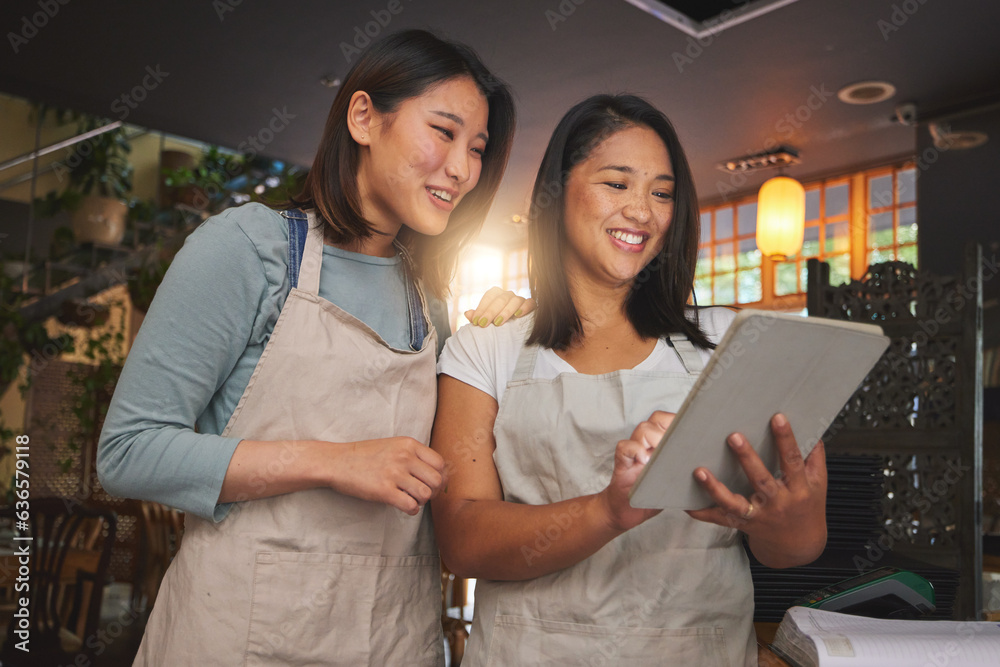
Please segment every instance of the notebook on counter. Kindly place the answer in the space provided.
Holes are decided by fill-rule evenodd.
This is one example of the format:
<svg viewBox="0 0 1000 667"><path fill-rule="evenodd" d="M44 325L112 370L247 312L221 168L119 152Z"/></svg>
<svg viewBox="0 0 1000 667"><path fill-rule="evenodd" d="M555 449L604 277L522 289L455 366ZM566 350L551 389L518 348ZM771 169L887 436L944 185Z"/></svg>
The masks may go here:
<svg viewBox="0 0 1000 667"><path fill-rule="evenodd" d="M1000 624L992 622L973 622L876 619L801 607L791 607L787 612L778 629L770 648L793 667L824 667L842 665L846 667L921 667L925 666L972 667L995 667L1000 664Z"/></svg>
<svg viewBox="0 0 1000 667"><path fill-rule="evenodd" d="M732 432L742 433L772 472L779 471L777 452L770 427L771 416L779 412L787 416L803 456L807 456L887 348L890 341L876 325L746 309L736 316L630 492L630 502L634 507L651 508L700 509L716 504L693 478L695 467L706 467L733 492L749 496L752 489L738 461L725 441Z"/></svg>

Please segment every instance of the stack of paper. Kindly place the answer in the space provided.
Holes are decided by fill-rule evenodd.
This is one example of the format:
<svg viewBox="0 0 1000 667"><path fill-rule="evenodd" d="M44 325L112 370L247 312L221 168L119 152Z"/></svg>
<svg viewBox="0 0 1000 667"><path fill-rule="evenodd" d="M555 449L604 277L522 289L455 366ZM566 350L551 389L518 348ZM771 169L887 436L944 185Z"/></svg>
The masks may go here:
<svg viewBox="0 0 1000 667"><path fill-rule="evenodd" d="M778 629L772 647L777 653L798 667L822 667L841 665L848 667L994 667L1000 664L1000 624L991 622L917 621L882 620L792 606L787 612Z"/></svg>

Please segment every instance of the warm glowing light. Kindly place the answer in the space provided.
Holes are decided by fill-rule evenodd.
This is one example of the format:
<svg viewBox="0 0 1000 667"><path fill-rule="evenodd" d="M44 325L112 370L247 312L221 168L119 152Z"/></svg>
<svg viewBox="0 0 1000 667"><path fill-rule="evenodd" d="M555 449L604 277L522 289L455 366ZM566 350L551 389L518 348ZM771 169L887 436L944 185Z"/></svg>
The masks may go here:
<svg viewBox="0 0 1000 667"><path fill-rule="evenodd" d="M503 268L504 255L500 249L480 245L471 247L463 257L459 266L457 292L458 313L463 313L467 310L475 308L482 297L490 287L503 286L504 277Z"/></svg>
<svg viewBox="0 0 1000 667"><path fill-rule="evenodd" d="M800 252L804 237L805 210L805 189L797 180L787 177L779 176L770 179L763 184L758 193L756 242L761 253L778 260L783 260Z"/></svg>

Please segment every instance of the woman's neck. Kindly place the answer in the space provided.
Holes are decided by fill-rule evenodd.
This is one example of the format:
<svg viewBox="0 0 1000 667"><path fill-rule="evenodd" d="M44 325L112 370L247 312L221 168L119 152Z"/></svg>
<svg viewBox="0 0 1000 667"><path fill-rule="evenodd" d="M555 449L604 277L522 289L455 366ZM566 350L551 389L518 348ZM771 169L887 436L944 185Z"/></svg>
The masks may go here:
<svg viewBox="0 0 1000 667"><path fill-rule="evenodd" d="M656 339L642 339L625 313L625 303L631 289L630 285L612 287L577 281L570 281L570 293L581 322L582 331L565 349L557 351L557 355L581 373L590 374L600 374L634 367L647 358L655 346Z"/></svg>
<svg viewBox="0 0 1000 667"><path fill-rule="evenodd" d="M381 234L374 234L366 239L357 239L351 242L336 242L328 237L324 240L324 244L352 252L372 256L387 258L394 257L397 253L394 245L395 235Z"/></svg>

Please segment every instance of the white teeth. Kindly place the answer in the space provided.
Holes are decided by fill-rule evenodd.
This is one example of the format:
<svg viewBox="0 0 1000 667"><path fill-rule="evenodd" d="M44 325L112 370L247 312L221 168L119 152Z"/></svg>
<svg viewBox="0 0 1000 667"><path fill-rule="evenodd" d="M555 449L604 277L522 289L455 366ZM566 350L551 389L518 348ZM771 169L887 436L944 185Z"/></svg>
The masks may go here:
<svg viewBox="0 0 1000 667"><path fill-rule="evenodd" d="M446 191L428 188L428 190L431 194L440 199L447 202L452 202L452 195Z"/></svg>
<svg viewBox="0 0 1000 667"><path fill-rule="evenodd" d="M613 230L608 232L611 236L628 244L637 245L642 243L644 239L641 235L632 234L618 230Z"/></svg>

